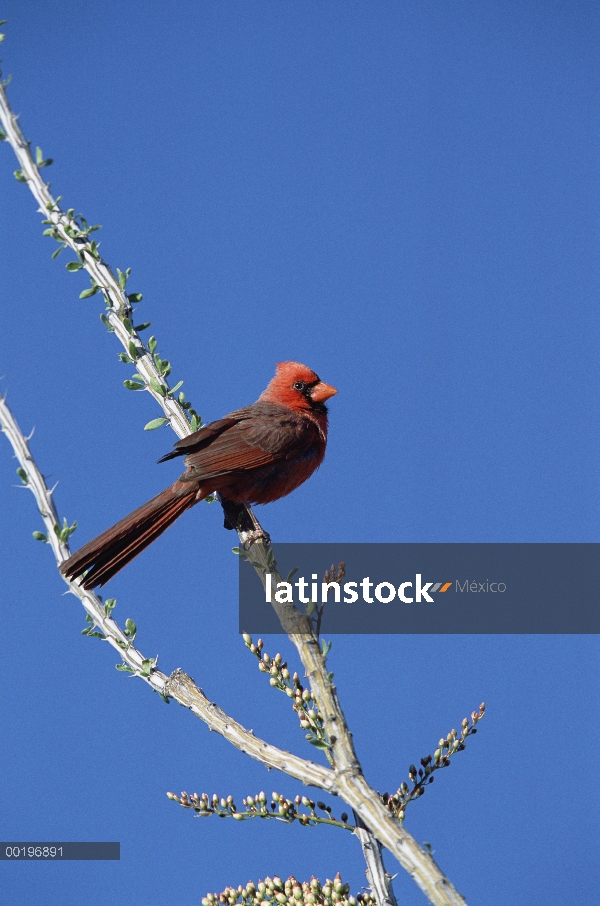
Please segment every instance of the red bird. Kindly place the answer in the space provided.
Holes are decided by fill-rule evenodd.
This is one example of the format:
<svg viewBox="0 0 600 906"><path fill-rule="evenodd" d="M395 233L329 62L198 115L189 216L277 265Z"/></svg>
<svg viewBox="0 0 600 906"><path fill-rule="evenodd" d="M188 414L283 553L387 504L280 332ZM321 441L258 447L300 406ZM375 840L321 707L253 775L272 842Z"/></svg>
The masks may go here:
<svg viewBox="0 0 600 906"><path fill-rule="evenodd" d="M205 426L175 444L173 451L161 458L159 463L183 455L186 471L169 487L84 546L60 566L61 573L71 581L87 572L80 584L85 590L103 585L161 534L186 510L214 492L218 492L226 514L226 527L233 527L231 513L241 511L241 505L264 504L285 496L302 484L320 465L324 458L327 438L327 410L324 402L336 393L336 389L322 382L311 369L295 361L277 364L275 376L256 402Z"/></svg>

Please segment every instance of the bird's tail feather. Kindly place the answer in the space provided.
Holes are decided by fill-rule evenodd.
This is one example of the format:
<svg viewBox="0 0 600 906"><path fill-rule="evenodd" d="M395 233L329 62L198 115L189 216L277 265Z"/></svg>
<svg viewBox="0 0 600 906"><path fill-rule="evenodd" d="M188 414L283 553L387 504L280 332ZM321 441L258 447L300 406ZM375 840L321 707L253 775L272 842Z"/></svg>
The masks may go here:
<svg viewBox="0 0 600 906"><path fill-rule="evenodd" d="M179 487L177 482L131 513L112 527L90 541L61 565L60 572L71 581L87 571L80 584L86 590L103 585L169 527L183 512L197 502L197 487Z"/></svg>

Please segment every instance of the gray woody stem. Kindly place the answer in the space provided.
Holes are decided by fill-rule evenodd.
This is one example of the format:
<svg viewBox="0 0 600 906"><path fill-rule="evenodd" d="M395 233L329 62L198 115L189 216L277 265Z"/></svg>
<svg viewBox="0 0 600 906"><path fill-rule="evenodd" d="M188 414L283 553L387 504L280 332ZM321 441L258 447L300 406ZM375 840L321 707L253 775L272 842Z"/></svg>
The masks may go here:
<svg viewBox="0 0 600 906"><path fill-rule="evenodd" d="M392 852L435 906L465 906L465 902L439 868L433 859L389 813L376 792L365 781L334 685L329 679L325 661L309 620L294 608L277 605L281 624L298 651L324 721L335 767L330 770L273 747L256 737L208 701L200 689L180 670L168 678L153 667L148 673L148 660L136 651L111 617L106 615L99 599L72 582L69 587L79 597L88 613L126 663L155 689L178 700L240 749L270 767L275 767L304 782L339 795L362 819L372 835ZM168 386L136 332L127 330L122 320L131 316L131 305L118 281L88 240L77 236L79 229L75 221L60 210L40 175L0 83L0 120L26 179L43 215L50 220L61 238L75 253L111 305L105 314L125 350L132 341L139 350L135 365L148 390L159 404L178 438L192 433L185 412L173 398L157 393L149 384L152 378L168 391ZM22 466L31 477L30 486L36 497L58 564L68 557L68 545L54 542L54 527L58 520L49 492L6 405L2 402L3 429L10 439L18 458L23 455ZM263 582L266 572L270 570L275 584L282 579L267 563L267 549L261 539L251 546L252 559L259 562L258 574ZM368 868L380 876L371 879L376 891L390 891L381 860L379 869L374 863ZM240 538L243 544L247 537L242 531Z"/></svg>
<svg viewBox="0 0 600 906"><path fill-rule="evenodd" d="M106 636L106 640L118 653L128 667L160 694L174 698L180 704L189 708L213 730L221 734L240 750L264 764L268 768L275 768L303 782L329 791L333 790L334 774L328 769L273 746L262 740L226 714L216 705L208 700L200 688L182 671L177 671L169 678L154 667L149 670L150 662L136 649L111 616L107 615L99 598L92 592L81 589L78 583L66 581L71 592L79 598L93 622ZM21 466L27 474L27 486L33 493L58 566L70 556L68 544L60 541L54 528L59 525L59 519L49 490L30 452L28 445L4 399L0 396L0 429L5 433Z"/></svg>

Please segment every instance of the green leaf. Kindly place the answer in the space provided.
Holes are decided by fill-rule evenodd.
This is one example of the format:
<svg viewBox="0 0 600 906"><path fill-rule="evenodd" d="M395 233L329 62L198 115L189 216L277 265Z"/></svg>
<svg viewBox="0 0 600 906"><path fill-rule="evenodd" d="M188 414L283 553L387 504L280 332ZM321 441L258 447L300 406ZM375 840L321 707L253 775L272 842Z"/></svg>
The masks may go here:
<svg viewBox="0 0 600 906"><path fill-rule="evenodd" d="M143 331L147 329L151 326L151 322L145 322L143 323L135 326L134 329L138 333Z"/></svg>
<svg viewBox="0 0 600 906"><path fill-rule="evenodd" d="M26 177L21 169L19 169L14 171L14 175L17 180L21 182L27 182L27 178Z"/></svg>
<svg viewBox="0 0 600 906"><path fill-rule="evenodd" d="M135 672L132 668L127 665L123 663L119 664L115 664L117 670L122 672L126 672L132 674L136 673Z"/></svg>
<svg viewBox="0 0 600 906"><path fill-rule="evenodd" d="M133 341L130 341L127 347L129 354L134 361L143 354L141 350L137 347Z"/></svg>
<svg viewBox="0 0 600 906"><path fill-rule="evenodd" d="M100 318L102 322L108 330L110 332L114 332L114 328L111 325L108 319L104 314L100 314Z"/></svg>
<svg viewBox="0 0 600 906"><path fill-rule="evenodd" d="M200 427L202 423L202 421L200 417L195 414L194 414L191 421L191 428L192 432L193 432L197 431Z"/></svg>
<svg viewBox="0 0 600 906"><path fill-rule="evenodd" d="M332 682L334 677L334 673L333 672L329 672L331 673L328 673L328 679L330 683Z"/></svg>
<svg viewBox="0 0 600 906"><path fill-rule="evenodd" d="M162 693L160 692L158 692L158 693L161 698L165 703L170 704L170 698ZM154 690L157 691L159 690Z"/></svg>
<svg viewBox="0 0 600 906"><path fill-rule="evenodd" d="M118 356L122 362L127 363L132 363L133 365L133 360L125 353L120 352L122 353L118 353Z"/></svg>
<svg viewBox="0 0 600 906"><path fill-rule="evenodd" d="M299 568L293 568L289 573L286 580L288 582L290 582L294 575L298 572Z"/></svg>
<svg viewBox="0 0 600 906"><path fill-rule="evenodd" d="M139 303L141 302L143 297L142 293L131 293L133 294L128 294L127 297L130 303L134 304Z"/></svg>
<svg viewBox="0 0 600 906"><path fill-rule="evenodd" d="M154 430L164 425L168 421L167 418L161 417L162 418L157 418L151 421L144 426L144 430Z"/></svg>
<svg viewBox="0 0 600 906"><path fill-rule="evenodd" d="M133 331L133 327L132 323L130 319L126 317L126 318L123 319L123 324L127 332L131 335Z"/></svg>
<svg viewBox="0 0 600 906"><path fill-rule="evenodd" d="M167 389L162 385L154 377L150 377L150 385L153 390L162 397L165 398L167 395Z"/></svg>
<svg viewBox="0 0 600 906"><path fill-rule="evenodd" d="M137 629L136 625L134 621L128 618L125 623L125 633L129 638L132 641L136 635Z"/></svg>
<svg viewBox="0 0 600 906"><path fill-rule="evenodd" d="M169 395L174 395L177 390L181 387L184 382L185 381L180 381L169 391Z"/></svg>
<svg viewBox="0 0 600 906"><path fill-rule="evenodd" d="M117 267L117 272L118 276L119 284L122 290L124 290L126 286L127 280L130 273L131 269L129 269L124 273Z"/></svg>
<svg viewBox="0 0 600 906"><path fill-rule="evenodd" d="M89 298L95 295L99 291L99 287L96 285L85 290L80 293L79 298L82 299Z"/></svg>
<svg viewBox="0 0 600 906"><path fill-rule="evenodd" d="M136 391L140 391L145 389L145 385L143 382L141 383L131 380L125 380L123 383L126 388L130 390Z"/></svg>
<svg viewBox="0 0 600 906"><path fill-rule="evenodd" d="M309 616L315 611L317 604L313 601L312 601L306 604L305 613Z"/></svg>
<svg viewBox="0 0 600 906"><path fill-rule="evenodd" d="M241 558L241 559L246 560L247 556L246 552L238 547L232 547L232 552Z"/></svg>
<svg viewBox="0 0 600 906"><path fill-rule="evenodd" d="M154 659L143 659L142 664L141 675L144 676L149 677L151 673L152 668L154 665Z"/></svg>
<svg viewBox="0 0 600 906"><path fill-rule="evenodd" d="M317 748L322 749L330 749L331 747L330 743L326 742L325 740L312 737L308 738L309 743Z"/></svg>
<svg viewBox="0 0 600 906"><path fill-rule="evenodd" d="M0 141L5 141L7 137L6 133L0 127Z"/></svg>
<svg viewBox="0 0 600 906"><path fill-rule="evenodd" d="M32 534L34 539L45 543L48 543L48 539L47 535L43 533L38 531L34 531Z"/></svg>
<svg viewBox="0 0 600 906"><path fill-rule="evenodd" d="M116 599L107 599L104 604L104 611L106 616L109 616L116 605Z"/></svg>
<svg viewBox="0 0 600 906"><path fill-rule="evenodd" d="M66 264L66 269L71 272L74 272L80 270L83 266L83 264L79 261L73 261L75 262L70 262Z"/></svg>
<svg viewBox="0 0 600 906"><path fill-rule="evenodd" d="M28 485L29 481L28 475L24 469L20 467L16 470L18 475L21 479L24 485Z"/></svg>
<svg viewBox="0 0 600 906"><path fill-rule="evenodd" d="M59 246L59 248L55 250L51 256L52 259L55 259L61 252L66 246L66 243L64 243Z"/></svg>
<svg viewBox="0 0 600 906"><path fill-rule="evenodd" d="M44 230L42 235L46 236L50 236L54 238L58 235L55 228L53 227L45 230Z"/></svg>
<svg viewBox="0 0 600 906"><path fill-rule="evenodd" d="M149 339L148 343L148 347L149 351L153 354L155 351L157 347L157 342L156 338L153 336Z"/></svg>

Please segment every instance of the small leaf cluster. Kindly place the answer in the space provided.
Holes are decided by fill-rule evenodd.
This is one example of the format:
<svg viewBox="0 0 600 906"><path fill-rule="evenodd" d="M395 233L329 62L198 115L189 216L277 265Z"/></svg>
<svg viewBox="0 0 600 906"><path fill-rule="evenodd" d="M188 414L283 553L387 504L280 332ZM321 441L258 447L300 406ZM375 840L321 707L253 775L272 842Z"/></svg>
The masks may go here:
<svg viewBox="0 0 600 906"><path fill-rule="evenodd" d="M279 877L267 878L255 885L251 880L243 888L240 884L237 888L227 887L220 893L208 894L202 900L202 906L260 906L326 906L376 906L376 899L371 892L360 893L355 897L351 895L349 885L343 883L341 876L338 872L334 879L326 879L324 884L314 877L307 881L301 883L291 876L284 882Z"/></svg>
<svg viewBox="0 0 600 906"><path fill-rule="evenodd" d="M463 718L460 735L453 728L446 738L441 738L433 755L428 755L420 760L421 767L417 769L415 765L411 764L408 771L408 776L413 788L403 781L395 794L384 793L381 797L383 802L394 816L400 820L404 819L406 805L424 794L426 786L434 781L434 771L449 766L453 755L466 748L466 739L477 732L476 724L485 714L485 703L481 703L479 710L471 712L471 724L468 718Z"/></svg>
<svg viewBox="0 0 600 906"><path fill-rule="evenodd" d="M38 169L49 166L53 163L53 159L51 158L44 159L42 151L40 147L36 147L36 151L35 164ZM14 171L14 175L17 181L25 183L27 182L27 178L22 169L18 169ZM6 135L3 130L0 130L0 141L4 141L6 139ZM2 40L4 36L0 34L0 40Z"/></svg>
<svg viewBox="0 0 600 906"><path fill-rule="evenodd" d="M67 543L71 534L73 534L77 527L77 520L70 527L65 517L63 519L63 526L61 527L56 523L53 528L55 534L61 543ZM48 535L39 531L34 531L32 534L34 539L48 544ZM28 484L28 478L23 469L18 469L17 471L24 484Z"/></svg>
<svg viewBox="0 0 600 906"><path fill-rule="evenodd" d="M96 625L94 620L89 613L86 613L86 624L89 624L82 630L81 634L90 637L94 637L102 639L106 638L104 633L95 629ZM116 599L107 599L104 603L104 612L107 617L109 616L116 605Z"/></svg>
<svg viewBox="0 0 600 906"><path fill-rule="evenodd" d="M66 269L71 272L76 272L85 265L84 251L97 261L101 261L98 244L94 241L89 241L90 234L102 228L99 224L94 225L88 224L82 214L75 214L75 209L71 208L65 213L61 211L58 204L63 196L59 196L56 200L47 204L46 209L51 213L58 214L60 219L58 224L53 220L47 218L41 221L48 227L43 231L43 235L51 237L58 243L58 247L53 253L51 257L56 258L67 245L63 235L69 236L80 248L76 251L79 260L67 263ZM87 298L96 294L101 288L92 280L92 288L84 291L80 294L80 298ZM37 163L38 167L47 165L52 162L49 158L47 162ZM41 150L37 147L36 151L38 159L41 154Z"/></svg>
<svg viewBox="0 0 600 906"><path fill-rule="evenodd" d="M310 743L318 748L328 751L330 746L318 708L310 689L304 688L296 671L291 677L290 671L279 652L272 659L267 652L263 650L264 644L261 638L254 644L250 635L244 634L243 639L246 646L257 658L260 672L269 674L271 686L285 693L293 701L292 708L298 715L301 728L306 731L306 738Z"/></svg>
<svg viewBox="0 0 600 906"><path fill-rule="evenodd" d="M243 799L243 810L238 810L232 795L225 798L214 794L210 799L207 793L200 795L195 793L190 796L184 790L180 796L170 792L166 794L168 798L179 803L182 807L195 810L197 817L216 815L223 818L231 817L239 821L255 818L274 819L288 823L298 822L303 826L315 826L319 824L332 825L353 831L355 826L348 824L348 814L342 813L340 821L331 816L331 807L322 802L316 802L304 796L297 795L293 801L274 791L269 805L265 791ZM299 806L303 806L308 811L300 812ZM323 812L323 816L316 813L316 808Z"/></svg>

